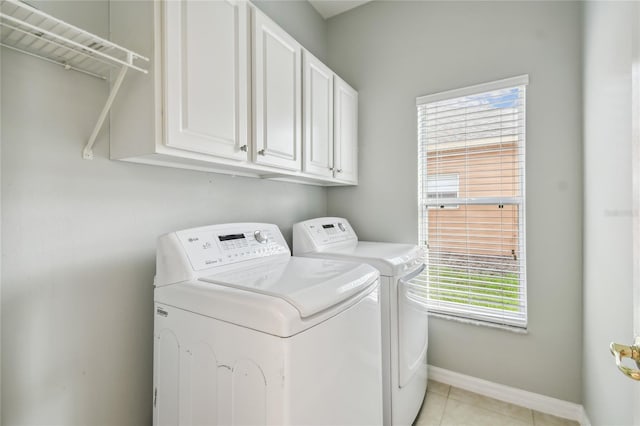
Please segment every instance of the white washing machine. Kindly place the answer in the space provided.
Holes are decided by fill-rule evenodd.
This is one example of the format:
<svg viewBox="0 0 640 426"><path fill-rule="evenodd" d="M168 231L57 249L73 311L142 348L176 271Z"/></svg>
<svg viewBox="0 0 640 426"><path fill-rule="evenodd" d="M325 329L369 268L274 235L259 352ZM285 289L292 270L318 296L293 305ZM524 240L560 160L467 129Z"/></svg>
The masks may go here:
<svg viewBox="0 0 640 426"><path fill-rule="evenodd" d="M256 223L207 226L170 233L159 237L157 249L157 273L155 279L153 425L382 425L382 392L379 281L379 272L367 265L350 262L291 257L288 246L276 225Z"/></svg>
<svg viewBox="0 0 640 426"><path fill-rule="evenodd" d="M342 218L329 217L308 220L293 225L293 256L346 260L361 262L374 266L381 272L380 292L382 316L383 403L384 425L411 425L419 412L427 387L427 373L426 356L428 344L428 317L424 298L421 294L420 276L424 269L422 253L416 245L357 241L358 237L347 220Z"/></svg>

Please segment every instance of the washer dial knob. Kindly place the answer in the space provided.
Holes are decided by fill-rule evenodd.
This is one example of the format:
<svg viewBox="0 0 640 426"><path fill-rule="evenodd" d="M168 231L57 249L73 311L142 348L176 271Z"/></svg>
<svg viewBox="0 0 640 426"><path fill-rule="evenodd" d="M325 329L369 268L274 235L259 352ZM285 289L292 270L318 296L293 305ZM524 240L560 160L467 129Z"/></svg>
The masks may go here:
<svg viewBox="0 0 640 426"><path fill-rule="evenodd" d="M346 229L343 223L338 223L338 226L341 231L345 232L346 230Z"/></svg>
<svg viewBox="0 0 640 426"><path fill-rule="evenodd" d="M258 230L254 232L254 236L256 240L257 241L262 244L264 244L268 242L268 238L262 231Z"/></svg>

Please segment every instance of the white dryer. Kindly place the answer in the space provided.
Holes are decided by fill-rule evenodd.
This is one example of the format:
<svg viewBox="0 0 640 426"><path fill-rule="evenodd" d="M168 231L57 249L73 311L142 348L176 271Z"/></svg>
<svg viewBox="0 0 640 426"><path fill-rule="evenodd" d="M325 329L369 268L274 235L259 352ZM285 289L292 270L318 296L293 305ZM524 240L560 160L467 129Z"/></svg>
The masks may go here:
<svg viewBox="0 0 640 426"><path fill-rule="evenodd" d="M291 257L288 247L277 226L258 222L209 226L169 233L159 238L157 249L157 271L155 279L153 425L382 425L382 390L379 282L379 272L367 265L350 262Z"/></svg>
<svg viewBox="0 0 640 426"><path fill-rule="evenodd" d="M427 387L427 373L426 356L428 344L428 316L421 292L420 277L425 267L420 249L416 245L357 241L358 237L346 219L333 217L311 219L293 225L293 255L297 256L362 262L373 266L381 272L380 293L381 297L383 394L384 425L411 425L419 412Z"/></svg>

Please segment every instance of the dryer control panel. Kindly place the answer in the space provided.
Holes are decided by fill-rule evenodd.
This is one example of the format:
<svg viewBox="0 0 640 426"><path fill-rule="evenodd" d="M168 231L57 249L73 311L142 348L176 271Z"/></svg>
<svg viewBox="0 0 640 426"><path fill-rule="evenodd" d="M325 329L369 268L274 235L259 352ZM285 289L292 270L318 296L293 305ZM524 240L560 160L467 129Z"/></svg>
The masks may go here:
<svg viewBox="0 0 640 426"><path fill-rule="evenodd" d="M350 224L346 219L333 217L320 218L312 219L295 224L293 229L294 239L294 254L299 254L309 252L321 251L325 247L346 244L357 244L358 238Z"/></svg>

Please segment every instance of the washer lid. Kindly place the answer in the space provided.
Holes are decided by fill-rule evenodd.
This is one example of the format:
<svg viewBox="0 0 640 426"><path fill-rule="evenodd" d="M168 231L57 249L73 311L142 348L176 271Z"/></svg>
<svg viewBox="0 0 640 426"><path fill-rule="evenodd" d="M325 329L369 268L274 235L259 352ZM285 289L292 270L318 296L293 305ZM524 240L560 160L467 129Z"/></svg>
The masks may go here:
<svg viewBox="0 0 640 426"><path fill-rule="evenodd" d="M308 256L347 260L366 263L374 267L380 271L381 275L388 276L396 276L404 274L414 269L422 263L422 253L418 246L409 244L385 243L360 241L357 245L330 249L304 255Z"/></svg>
<svg viewBox="0 0 640 426"><path fill-rule="evenodd" d="M363 291L371 285L379 275L377 271L368 265L351 262L322 259L316 259L292 257L283 261L266 263L249 269L238 269L219 273L199 278L200 281L265 295L284 300L294 307L303 319L330 308ZM241 319L223 318L229 322L240 323ZM237 295L242 298L242 292Z"/></svg>

